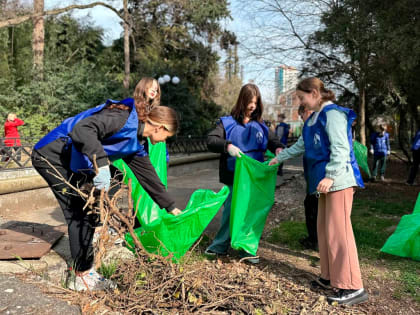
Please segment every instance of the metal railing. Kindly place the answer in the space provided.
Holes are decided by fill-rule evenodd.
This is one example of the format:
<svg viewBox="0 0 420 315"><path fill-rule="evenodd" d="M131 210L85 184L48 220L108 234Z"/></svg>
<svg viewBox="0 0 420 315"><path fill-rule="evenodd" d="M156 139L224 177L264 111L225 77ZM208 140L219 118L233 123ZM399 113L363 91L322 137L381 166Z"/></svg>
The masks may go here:
<svg viewBox="0 0 420 315"><path fill-rule="evenodd" d="M33 147L39 139L26 137L22 138L19 138L21 145L8 146L7 144L14 143L10 140L18 140L18 138L15 139L11 138L0 138L0 171L21 169L31 167L31 155ZM189 154L194 153L207 152L207 136L188 136L180 136L168 139L167 143L167 147L170 155L177 154ZM293 137L289 137L288 146L296 142L297 138Z"/></svg>
<svg viewBox="0 0 420 315"><path fill-rule="evenodd" d="M0 138L0 171L9 170L13 170L31 167L31 155L33 147L39 139L35 138ZM170 138L167 143L168 150L170 155L177 154L189 154L193 153L206 152L208 151L206 141L207 137L187 136ZM15 145L19 143L19 139L21 145Z"/></svg>

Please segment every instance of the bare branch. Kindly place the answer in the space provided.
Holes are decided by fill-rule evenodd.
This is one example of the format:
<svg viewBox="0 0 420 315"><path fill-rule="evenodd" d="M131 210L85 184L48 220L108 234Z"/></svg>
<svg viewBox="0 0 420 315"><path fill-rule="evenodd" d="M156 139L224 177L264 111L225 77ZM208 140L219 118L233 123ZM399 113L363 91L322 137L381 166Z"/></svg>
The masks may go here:
<svg viewBox="0 0 420 315"><path fill-rule="evenodd" d="M42 17L40 16L57 15L75 9L83 9L92 8L96 6L102 6L107 8L111 10L116 14L128 25L130 25L129 21L126 20L123 15L121 15L119 11L110 5L103 2L95 2L85 5L71 5L63 8L44 11L41 13L35 13L27 15L20 16L13 18L5 20L0 20L0 28L17 25L22 23L33 18Z"/></svg>

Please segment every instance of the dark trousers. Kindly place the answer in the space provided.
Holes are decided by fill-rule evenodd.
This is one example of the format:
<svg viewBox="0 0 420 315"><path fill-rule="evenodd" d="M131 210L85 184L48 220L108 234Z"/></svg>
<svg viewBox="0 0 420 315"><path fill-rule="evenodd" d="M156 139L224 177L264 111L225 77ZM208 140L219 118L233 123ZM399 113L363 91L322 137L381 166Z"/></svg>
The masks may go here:
<svg viewBox="0 0 420 315"><path fill-rule="evenodd" d="M417 174L420 163L420 149L417 150L413 150L413 163L410 169L409 177L408 178L407 182L413 185Z"/></svg>
<svg viewBox="0 0 420 315"><path fill-rule="evenodd" d="M384 156L376 156L375 154L373 162L373 166L372 177L374 178L377 176L378 170L379 169L380 176L384 176L386 168L386 155Z"/></svg>
<svg viewBox="0 0 420 315"><path fill-rule="evenodd" d="M47 182L54 194L63 212L68 228L71 255L73 260L73 268L77 271L84 271L90 269L93 263L93 258L92 239L98 220L98 216L94 214L88 214L88 209L83 210L85 202L79 195L66 184L51 174L56 174L56 171L46 162L41 159L41 156L35 149L32 154L32 164L38 172ZM85 183L92 180L92 175L88 176L74 173L70 170L69 163L69 153L62 153L59 160L50 161L59 173L74 186L79 187Z"/></svg>
<svg viewBox="0 0 420 315"><path fill-rule="evenodd" d="M318 205L318 199L315 194L309 195L311 194L307 194L304 201L305 213L306 225L308 232L309 237L308 237L311 242L316 243L317 243L318 240L317 235L317 227Z"/></svg>

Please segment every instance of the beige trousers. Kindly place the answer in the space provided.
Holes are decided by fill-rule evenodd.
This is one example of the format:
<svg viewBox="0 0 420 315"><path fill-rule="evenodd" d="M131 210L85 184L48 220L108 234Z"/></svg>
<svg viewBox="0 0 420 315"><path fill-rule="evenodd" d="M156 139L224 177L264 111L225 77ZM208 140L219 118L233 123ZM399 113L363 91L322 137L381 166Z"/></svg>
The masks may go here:
<svg viewBox="0 0 420 315"><path fill-rule="evenodd" d="M358 259L357 250L350 218L352 207L354 188L351 187L346 189L325 194L321 194L318 203L318 215L317 224L321 271L321 277L331 281L331 286L342 289L359 289L363 288L363 284Z"/></svg>

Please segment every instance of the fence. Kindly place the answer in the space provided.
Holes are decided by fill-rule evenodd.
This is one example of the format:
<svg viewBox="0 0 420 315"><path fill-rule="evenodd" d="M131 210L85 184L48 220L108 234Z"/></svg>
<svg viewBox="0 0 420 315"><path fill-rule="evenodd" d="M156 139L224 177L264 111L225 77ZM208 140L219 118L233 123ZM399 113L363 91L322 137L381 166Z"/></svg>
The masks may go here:
<svg viewBox="0 0 420 315"><path fill-rule="evenodd" d="M9 170L13 170L27 168L32 166L30 158L34 144L40 139L24 137L20 138L21 146L6 146L4 143L5 138L0 138L0 171ZM170 155L175 154L188 154L194 153L207 152L207 137L191 136L185 136L181 137L169 138L167 142L167 147ZM288 146L297 141L297 137L289 137L288 142ZM12 138L8 138L9 142Z"/></svg>
<svg viewBox="0 0 420 315"><path fill-rule="evenodd" d="M34 144L40 139L32 138L24 138L19 138L22 145L9 146L5 145L5 138L0 138L0 171L9 170L13 170L25 168L32 166L30 158ZM185 137L177 137L169 139L167 143L169 154L188 154L208 151L206 141L206 137L187 136ZM7 143L14 142L18 139L7 138Z"/></svg>

